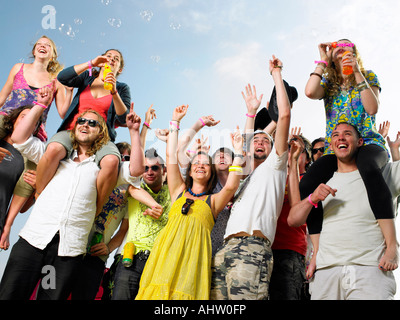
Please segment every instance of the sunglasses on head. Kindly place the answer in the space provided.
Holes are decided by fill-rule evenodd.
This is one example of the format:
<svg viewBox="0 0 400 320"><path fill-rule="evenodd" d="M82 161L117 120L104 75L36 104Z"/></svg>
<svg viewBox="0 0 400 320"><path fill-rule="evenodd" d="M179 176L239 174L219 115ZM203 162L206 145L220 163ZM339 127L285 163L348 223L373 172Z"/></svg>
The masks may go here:
<svg viewBox="0 0 400 320"><path fill-rule="evenodd" d="M187 215L189 211L190 207L194 202L194 200L192 199L187 198L185 203L182 207L181 212L182 214Z"/></svg>
<svg viewBox="0 0 400 320"><path fill-rule="evenodd" d="M98 125L100 126L100 124L97 120L82 118L80 116L77 120L77 124L82 125L84 125L87 121L89 126L94 128L95 127Z"/></svg>
<svg viewBox="0 0 400 320"><path fill-rule="evenodd" d="M313 148L312 150L312 154L316 154L319 150L322 154L324 151L324 147L319 147L321 148Z"/></svg>
<svg viewBox="0 0 400 320"><path fill-rule="evenodd" d="M145 166L145 172L146 172L150 169L153 171L157 171L161 168L159 166L155 165L151 166Z"/></svg>

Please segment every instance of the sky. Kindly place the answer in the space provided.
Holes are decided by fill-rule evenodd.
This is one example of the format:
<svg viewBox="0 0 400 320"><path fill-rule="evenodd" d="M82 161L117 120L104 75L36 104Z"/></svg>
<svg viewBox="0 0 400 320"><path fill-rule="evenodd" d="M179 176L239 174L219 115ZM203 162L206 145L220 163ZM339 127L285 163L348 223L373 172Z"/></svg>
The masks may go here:
<svg viewBox="0 0 400 320"><path fill-rule="evenodd" d="M66 67L85 62L112 48L121 50L126 66L118 80L129 85L136 112L142 117L152 104L157 114L147 138L146 148L155 147L163 154L166 145L154 136L154 128L168 128L173 109L178 105L189 104L189 112L180 125L182 129L189 128L200 116L211 115L222 122L217 126L201 132L208 140L212 152L222 146L230 146L229 134L237 126L244 127L246 109L241 93L248 83L256 86L258 94L263 94L262 107L266 105L274 86L268 71L268 60L274 55L283 62L283 78L298 90L299 96L292 109L292 127L301 127L303 135L311 140L325 135L325 119L323 102L309 100L304 93L305 85L319 58L318 44L346 38L356 43L366 69L373 70L378 76L382 88L377 124L387 120L391 123L389 134L392 141L400 129L400 118L396 101L399 84L397 59L400 48L398 37L400 30L400 2L395 0L349 0L345 1L287 0L276 1L266 0L87 0L83 1L37 0L13 0L2 3L2 18L0 22L3 45L0 54L1 67L0 84L4 84L13 65L20 62L31 63L30 52L35 42L44 34L53 39L59 51L59 61ZM58 130L61 120L53 104L47 123L47 131L50 137ZM10 242L15 243L17 236L30 212L18 215L12 230ZM116 142L129 141L128 129L118 128ZM0 252L0 275L2 274L10 251Z"/></svg>

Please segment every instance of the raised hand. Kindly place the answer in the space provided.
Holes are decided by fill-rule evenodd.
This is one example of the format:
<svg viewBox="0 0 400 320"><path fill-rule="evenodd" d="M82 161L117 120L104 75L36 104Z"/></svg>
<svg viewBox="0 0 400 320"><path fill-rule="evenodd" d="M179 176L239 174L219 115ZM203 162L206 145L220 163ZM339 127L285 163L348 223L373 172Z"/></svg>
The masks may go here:
<svg viewBox="0 0 400 320"><path fill-rule="evenodd" d="M126 123L129 130L138 131L139 131L140 126L141 122L141 118L133 111L134 107L134 103L133 102L131 103L130 112L126 118Z"/></svg>
<svg viewBox="0 0 400 320"><path fill-rule="evenodd" d="M157 118L155 111L153 108L153 103L148 109L145 115L145 122L150 126L153 120Z"/></svg>
<svg viewBox="0 0 400 320"><path fill-rule="evenodd" d="M91 60L93 68L94 67L104 67L105 63L109 62L109 59L105 56L97 56L97 57Z"/></svg>
<svg viewBox="0 0 400 320"><path fill-rule="evenodd" d="M51 103L53 96L54 91L56 84L55 85L56 80L55 78L52 82L51 87L46 86L39 89L37 96L37 102L48 107Z"/></svg>
<svg viewBox="0 0 400 320"><path fill-rule="evenodd" d="M318 46L318 47L320 54L321 60L328 62L332 57L333 50L332 43L330 42L326 42L324 43L320 43Z"/></svg>
<svg viewBox="0 0 400 320"><path fill-rule="evenodd" d="M269 70L271 75L274 73L272 72L277 72L279 70L280 73L282 71L283 65L281 61L273 55L272 54L272 58L273 59L269 60Z"/></svg>
<svg viewBox="0 0 400 320"><path fill-rule="evenodd" d="M210 127L215 126L220 123L220 120L216 121L213 117L212 115L208 115L210 116L205 116L201 117L202 123L204 123L204 126L206 126Z"/></svg>
<svg viewBox="0 0 400 320"><path fill-rule="evenodd" d="M181 121L186 114L189 106L187 105L183 105L176 107L174 110L172 118L173 121Z"/></svg>
<svg viewBox="0 0 400 320"><path fill-rule="evenodd" d="M248 84L245 89L246 93L245 95L243 91L241 92L244 100L245 100L246 105L248 112L248 114L253 115L255 115L261 103L262 97L263 99L263 95L262 93L258 99L257 97L256 88L253 84L253 89L250 84Z"/></svg>
<svg viewBox="0 0 400 320"><path fill-rule="evenodd" d="M167 129L161 129L157 128L154 132L155 132L156 137L160 140L164 142L167 142L168 138L169 130Z"/></svg>
<svg viewBox="0 0 400 320"><path fill-rule="evenodd" d="M236 131L233 133L231 133L231 137L232 145L235 151L235 153L240 154L242 154L243 146L243 137L240 131L239 126L237 126Z"/></svg>

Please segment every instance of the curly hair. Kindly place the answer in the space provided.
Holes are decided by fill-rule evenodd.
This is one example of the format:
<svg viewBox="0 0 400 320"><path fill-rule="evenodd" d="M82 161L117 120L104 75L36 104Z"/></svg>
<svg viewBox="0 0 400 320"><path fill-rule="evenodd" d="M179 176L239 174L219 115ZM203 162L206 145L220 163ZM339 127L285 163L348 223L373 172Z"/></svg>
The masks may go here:
<svg viewBox="0 0 400 320"><path fill-rule="evenodd" d="M346 79L343 78L341 72L337 72L336 66L332 60L332 56L328 62L328 65L323 75L326 79L329 84L328 89L328 95L335 95L341 91L341 87L343 84L347 90L351 86L356 86L356 82L355 78L354 73L352 74ZM366 70L364 69L362 60L358 51L356 45L354 45L353 50L362 74L365 76L367 75ZM338 41L347 41L352 42L347 39L342 39Z"/></svg>
<svg viewBox="0 0 400 320"><path fill-rule="evenodd" d="M79 115L79 117L83 117L84 115L88 113L92 113L96 115L98 119L97 120L99 123L99 133L97 138L92 144L86 153L89 157L93 155L105 145L110 141L107 125L103 117L97 112L93 110L88 110L83 112ZM77 122L75 122L74 127L70 132L72 143L74 149L77 149L79 144L77 140L76 139L75 130L76 132Z"/></svg>
<svg viewBox="0 0 400 320"><path fill-rule="evenodd" d="M53 56L49 63L47 67L47 72L49 72L53 80L54 79L55 79L60 71L64 68L64 66L58 62L58 53L57 48L54 41L48 37L44 35L39 39L45 38L51 43L53 54ZM37 42L36 42L32 49L32 56L34 57L35 50L36 48Z"/></svg>

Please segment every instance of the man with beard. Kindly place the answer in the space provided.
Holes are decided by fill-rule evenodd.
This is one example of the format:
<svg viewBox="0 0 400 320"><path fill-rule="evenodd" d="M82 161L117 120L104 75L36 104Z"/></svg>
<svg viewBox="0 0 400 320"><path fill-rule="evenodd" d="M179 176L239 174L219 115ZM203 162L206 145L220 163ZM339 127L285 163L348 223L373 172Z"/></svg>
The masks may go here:
<svg viewBox="0 0 400 320"><path fill-rule="evenodd" d="M250 299L255 300L268 299L269 283L273 263L271 245L274 239L277 221L283 203L287 173L288 143L290 120L290 102L286 92L281 73L282 67L282 62L274 57L269 63L269 69L275 83L279 115L274 142L270 135L261 130L256 130L251 141L247 143L248 152L251 169L251 173L245 180L235 196L234 202L225 232L225 242L214 258L210 299L224 300L229 299ZM256 107L253 114L247 114L247 118L254 118L256 111Z"/></svg>
<svg viewBox="0 0 400 320"><path fill-rule="evenodd" d="M95 217L97 196L96 181L100 169L95 162L95 154L108 140L107 126L102 116L90 109L81 114L71 132L74 150L71 156L61 161L55 175L38 197L35 205L25 225L19 234L20 238L13 247L0 286L0 300L28 300L39 280L43 277L38 290L37 299L46 300L66 300L70 293L83 256L86 252L87 239ZM121 166L119 174L118 185L126 183L132 184L140 188L138 176L144 171L144 156L140 141L139 130L141 120L133 111L133 104L127 118L127 124L131 139L132 147L130 163L125 163ZM20 145L13 145L29 159L37 163L44 152L44 143L33 137L29 137L31 131L27 131L31 125L35 124L43 111L42 106L36 104L23 120L25 123L22 127L26 129L24 133L13 134L13 141Z"/></svg>

